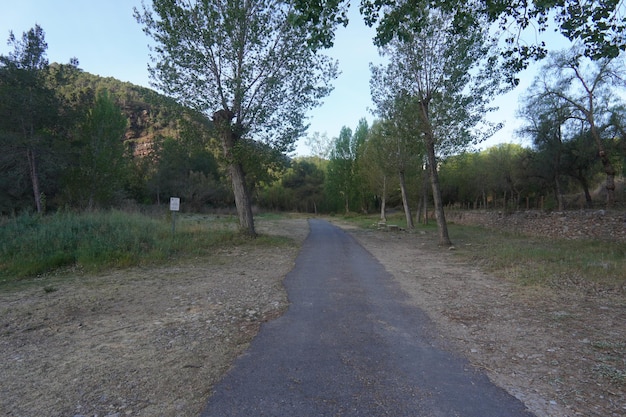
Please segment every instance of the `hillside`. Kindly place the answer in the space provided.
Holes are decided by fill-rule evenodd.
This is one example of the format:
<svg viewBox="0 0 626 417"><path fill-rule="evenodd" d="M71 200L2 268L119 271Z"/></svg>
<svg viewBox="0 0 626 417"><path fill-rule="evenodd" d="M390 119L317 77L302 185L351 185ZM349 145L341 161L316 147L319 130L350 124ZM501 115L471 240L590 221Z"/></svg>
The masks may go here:
<svg viewBox="0 0 626 417"><path fill-rule="evenodd" d="M111 77L103 77L80 70L76 70L68 79L69 83L61 87L63 90L62 94L75 100L78 98L82 101L95 97L96 92L106 89L115 100L128 120L128 125L125 139L133 150L136 156L142 156L147 154L155 138L161 136L179 138L184 120L207 128L211 126L211 121L203 115L178 103L173 99L148 88L121 81ZM61 69L62 65L52 63L51 68Z"/></svg>
<svg viewBox="0 0 626 417"><path fill-rule="evenodd" d="M0 172L0 215L13 214L35 209L39 213L66 207L76 208L111 207L130 201L151 204L176 193L182 196L184 187L189 188L185 197L199 206L209 201L200 190L223 190L213 138L211 121L203 115L178 103L173 99L148 88L91 74L71 65L53 63L36 73L28 73L16 68L0 66ZM107 91L106 99L110 105L110 112L103 116L102 109L97 107L102 91ZM154 149L153 158L143 158ZM118 110L124 115L120 121Z"/></svg>

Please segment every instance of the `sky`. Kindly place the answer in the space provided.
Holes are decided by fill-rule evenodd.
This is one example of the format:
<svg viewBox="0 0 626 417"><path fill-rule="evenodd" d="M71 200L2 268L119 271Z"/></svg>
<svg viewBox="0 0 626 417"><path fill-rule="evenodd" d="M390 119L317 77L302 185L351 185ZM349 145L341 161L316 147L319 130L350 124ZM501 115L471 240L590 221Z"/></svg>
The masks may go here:
<svg viewBox="0 0 626 417"><path fill-rule="evenodd" d="M105 77L111 77L143 86L151 87L147 68L149 61L148 38L133 16L133 7L141 8L141 0L0 0L0 54L6 54L11 50L6 42L12 29L17 38L37 24L43 28L48 46L47 55L50 62L68 63L73 56L79 60L79 68L87 72ZM341 73L334 82L334 89L321 106L309 112L309 135L315 132L326 133L329 138L337 137L342 127L346 126L354 130L362 117L370 123L375 119L371 112L372 105L369 86L370 73L369 64L382 62L377 50L372 42L375 32L364 24L357 8L352 6L348 28L338 28L334 47L325 53L339 60L339 69ZM515 135L515 130L521 125L515 116L518 106L518 96L531 84L535 68L520 74L520 86L495 101L500 110L489 117L491 121L504 122L504 128L482 144L482 148L505 142L522 143ZM295 152L301 156L311 153L301 139Z"/></svg>

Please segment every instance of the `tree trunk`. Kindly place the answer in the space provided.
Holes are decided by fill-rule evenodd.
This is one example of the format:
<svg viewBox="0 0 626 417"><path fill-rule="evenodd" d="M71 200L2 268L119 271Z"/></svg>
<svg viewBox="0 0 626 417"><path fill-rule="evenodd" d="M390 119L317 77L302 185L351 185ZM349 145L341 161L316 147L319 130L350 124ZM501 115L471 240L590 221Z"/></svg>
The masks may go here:
<svg viewBox="0 0 626 417"><path fill-rule="evenodd" d="M603 165L606 176L606 186L607 195L606 204L607 208L611 208L614 206L615 198L615 184L614 180L616 172L605 149L601 138L594 121L593 114L593 107L590 106L590 110L587 116L590 126L591 134L597 145L598 149L598 154Z"/></svg>
<svg viewBox="0 0 626 417"><path fill-rule="evenodd" d="M432 188L436 220L439 234L439 246L453 246L449 236L444 211L440 186L438 177L437 164L435 152L435 138L432 129L429 116L429 102L427 100L420 102L420 121L423 127L422 133L427 155L430 177Z"/></svg>
<svg viewBox="0 0 626 417"><path fill-rule="evenodd" d="M404 171L399 171L399 179L401 191L402 200L407 224L407 229L413 229L414 227L409 205L408 202L408 198Z"/></svg>
<svg viewBox="0 0 626 417"><path fill-rule="evenodd" d="M387 186L386 175L383 175L383 185L381 203L380 220L386 223L387 222L386 213L386 204L387 190Z"/></svg>
<svg viewBox="0 0 626 417"><path fill-rule="evenodd" d="M584 175L580 172L579 175L575 177L581 185L582 186L585 198L585 202L586 208L590 209L593 207L593 203L590 191L588 182Z"/></svg>
<svg viewBox="0 0 626 417"><path fill-rule="evenodd" d="M558 173L557 172L554 179L555 195L557 202L558 207L558 211L563 211L564 209L564 201Z"/></svg>
<svg viewBox="0 0 626 417"><path fill-rule="evenodd" d="M246 186L245 173L241 164L234 161L230 163L228 170L231 180L240 224L240 228L242 232L253 237L257 236L256 235L250 197Z"/></svg>
<svg viewBox="0 0 626 417"><path fill-rule="evenodd" d="M557 202L559 211L563 211L565 206L560 182L560 176L562 140L562 136L561 127L559 126L555 134L555 141L558 146L556 154L554 160L554 182Z"/></svg>
<svg viewBox="0 0 626 417"><path fill-rule="evenodd" d="M37 213L41 214L43 211L41 200L41 195L38 176L37 164L36 159L36 155L34 150L29 148L27 151L27 156L29 167L29 172L31 179L32 186L35 204Z"/></svg>
<svg viewBox="0 0 626 417"><path fill-rule="evenodd" d="M429 178L427 166L422 170L422 195L419 206L418 210L417 221L423 223L421 224L428 225L428 181Z"/></svg>
<svg viewBox="0 0 626 417"><path fill-rule="evenodd" d="M231 126L232 112L225 110L221 110L213 114L213 120L218 130L223 149L224 156L228 163L228 173L231 180L240 227L241 232L250 236L256 237L251 201L245 178L245 173L242 165L236 158L234 154L235 145L237 138Z"/></svg>
<svg viewBox="0 0 626 417"><path fill-rule="evenodd" d="M438 177L437 165L434 146L434 139L431 133L427 133L425 137L425 141L428 158L428 163L430 171L430 176L434 202L435 214L439 235L439 246L452 246L452 243L449 237L444 211L440 187Z"/></svg>

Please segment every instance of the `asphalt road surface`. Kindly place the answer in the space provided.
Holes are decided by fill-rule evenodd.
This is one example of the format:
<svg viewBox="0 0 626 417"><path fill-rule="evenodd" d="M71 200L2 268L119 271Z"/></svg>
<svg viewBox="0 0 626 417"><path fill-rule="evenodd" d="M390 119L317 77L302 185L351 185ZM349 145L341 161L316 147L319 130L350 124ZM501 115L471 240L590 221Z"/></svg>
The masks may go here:
<svg viewBox="0 0 626 417"><path fill-rule="evenodd" d="M405 417L511 417L532 416L522 403L491 383L485 375L470 366L466 360L447 351L443 342L434 338L431 324L423 311L406 303L406 296L381 264L347 233L325 221L310 220L310 233L303 245L294 268L284 280L291 305L282 317L264 325L246 353L237 359L233 367L215 387L202 417L245 417L268 416L295 417L382 416Z"/></svg>

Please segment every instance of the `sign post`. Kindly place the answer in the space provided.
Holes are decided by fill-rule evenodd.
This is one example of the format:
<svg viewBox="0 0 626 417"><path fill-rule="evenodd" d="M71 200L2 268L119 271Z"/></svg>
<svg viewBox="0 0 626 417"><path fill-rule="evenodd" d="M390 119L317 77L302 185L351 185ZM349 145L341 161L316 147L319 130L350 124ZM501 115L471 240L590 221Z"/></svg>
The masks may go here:
<svg viewBox="0 0 626 417"><path fill-rule="evenodd" d="M170 200L170 210L172 214L172 235L174 235L175 231L175 218L176 212L180 210L180 198L176 197L171 197Z"/></svg>

